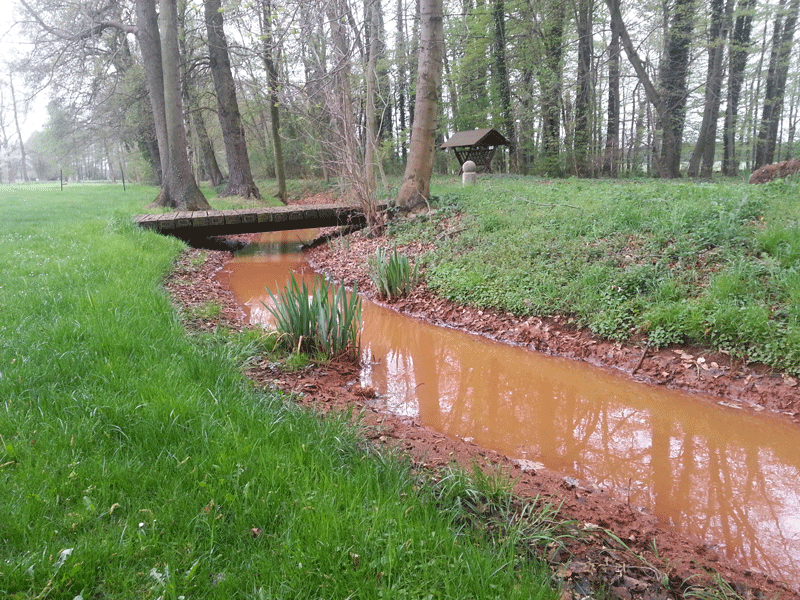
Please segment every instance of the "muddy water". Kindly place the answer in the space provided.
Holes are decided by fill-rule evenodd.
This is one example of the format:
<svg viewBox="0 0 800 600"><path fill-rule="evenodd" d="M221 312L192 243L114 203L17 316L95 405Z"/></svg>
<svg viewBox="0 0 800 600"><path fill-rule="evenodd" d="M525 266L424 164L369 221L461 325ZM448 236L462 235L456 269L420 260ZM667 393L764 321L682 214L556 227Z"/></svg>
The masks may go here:
<svg viewBox="0 0 800 600"><path fill-rule="evenodd" d="M698 536L730 558L789 582L800 582L800 446L796 429L767 414L754 415L714 404L694 395L647 386L584 363L549 357L475 336L417 321L379 305L364 302L362 336L363 358L362 385L371 385L379 392L379 405L396 413L415 416L425 425L448 435L463 437L516 458L531 460L602 488L657 515L662 522ZM298 252L300 240L308 237L308 232L290 232L265 236L256 254L241 254L220 273L220 279L231 289L254 322L267 322L270 316L261 302L270 301L264 287L281 288L291 272L315 277Z"/></svg>

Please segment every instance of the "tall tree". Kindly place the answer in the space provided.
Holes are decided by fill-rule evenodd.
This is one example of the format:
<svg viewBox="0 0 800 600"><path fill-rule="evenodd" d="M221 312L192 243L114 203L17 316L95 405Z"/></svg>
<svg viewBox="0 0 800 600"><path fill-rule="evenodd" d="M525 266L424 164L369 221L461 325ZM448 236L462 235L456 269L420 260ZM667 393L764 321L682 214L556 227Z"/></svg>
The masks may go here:
<svg viewBox="0 0 800 600"><path fill-rule="evenodd" d="M617 176L621 157L620 140L620 61L621 53L619 28L618 23L613 17L610 21L610 39L608 49L608 85L607 118L605 148L603 160L603 169L605 173L613 177Z"/></svg>
<svg viewBox="0 0 800 600"><path fill-rule="evenodd" d="M775 20L773 37L761 118L756 145L754 168L774 162L778 132L781 116L793 42L794 31L800 10L800 0L790 0L787 7L786 0L780 0L779 7Z"/></svg>
<svg viewBox="0 0 800 600"><path fill-rule="evenodd" d="M657 123L662 132L662 148L660 156L655 156L660 177L671 178L680 177L680 154L687 96L687 83L692 25L695 9L693 0L676 0L669 22L664 60L661 68L660 89L655 86L629 35L621 14L620 0L606 0L611 19L616 21L623 47L649 101L655 110Z"/></svg>
<svg viewBox="0 0 800 600"><path fill-rule="evenodd" d="M0 85L0 157L5 156L7 157L8 178L9 182L13 182L13 169L11 165L11 157L8 151L9 143L9 138L6 129L7 118L5 98L2 85ZM0 162L0 183L3 183L3 166Z"/></svg>
<svg viewBox="0 0 800 600"><path fill-rule="evenodd" d="M224 177L220 169L216 156L212 140L205 124L201 107L196 103L190 104L190 121L196 135L200 151L203 168L212 186L216 187L224 181Z"/></svg>
<svg viewBox="0 0 800 600"><path fill-rule="evenodd" d="M376 105L378 90L378 58L382 51L379 30L379 19L380 3L376 0L368 0L366 7L366 17L368 26L366 30L367 36L366 90L365 105L365 132L364 171L366 191L370 197L374 196L376 188L376 173L380 124L380 118L376 117Z"/></svg>
<svg viewBox="0 0 800 600"><path fill-rule="evenodd" d="M729 62L727 92L723 136L723 150L722 171L724 175L733 176L738 175L738 160L736 154L736 140L739 100L748 56L750 52L750 41L755 0L739 0L738 13L731 35L729 55Z"/></svg>
<svg viewBox="0 0 800 600"><path fill-rule="evenodd" d="M723 57L733 8L733 0L711 0L711 11L708 35L708 66L705 85L704 106L702 121L695 146L689 164L687 174L691 177L710 177L712 173L717 139L716 133L720 106L724 67Z"/></svg>
<svg viewBox="0 0 800 600"><path fill-rule="evenodd" d="M179 37L180 51L182 58L182 79L181 88L185 105L188 112L188 124L193 134L189 136L197 142L199 158L198 171L198 179L208 179L213 187L219 186L225 179L220 169L214 149L214 143L208 132L203 116L204 108L201 104L199 91L200 83L199 70L196 66L201 63L196 54L198 44L190 43L191 39L188 34L193 24L191 21L187 22L192 13L186 10L186 5L182 4L178 13L179 25Z"/></svg>
<svg viewBox="0 0 800 600"><path fill-rule="evenodd" d="M153 205L170 207L179 210L206 210L211 208L196 183L188 157L180 84L178 40L177 0L160 0L160 13L156 21L154 0L137 0L137 10L140 16L146 16L139 22L140 44L144 55L144 45L153 45L148 51L149 61L145 61L145 72L151 71L147 81L153 81L161 75L161 86L156 85L149 90L155 113L157 105L162 107L166 143L159 142L159 148L162 152L162 167L165 174L160 194ZM168 157L165 165L164 156Z"/></svg>
<svg viewBox="0 0 800 600"><path fill-rule="evenodd" d="M244 129L239 109L234 78L232 72L226 37L223 30L223 18L220 0L204 0L205 21L208 39L209 63L217 99L219 119L222 131L228 167L228 182L221 196L239 196L245 198L262 198L253 178L248 154Z"/></svg>
<svg viewBox="0 0 800 600"><path fill-rule="evenodd" d="M688 94L688 80L691 52L692 35L695 17L697 0L675 0L670 20L665 49L664 59L661 66L660 81L663 98L663 108L666 113L662 140L661 163L665 169L668 177L679 177L683 134Z"/></svg>
<svg viewBox="0 0 800 600"><path fill-rule="evenodd" d="M551 175L561 174L562 169L559 158L561 146L560 140L563 78L563 63L566 5L562 0L546 0L546 12L541 34L544 55L538 74L541 90L542 137L543 141L541 162L543 171Z"/></svg>
<svg viewBox="0 0 800 600"><path fill-rule="evenodd" d="M21 168L22 180L25 182L29 181L27 169L27 161L25 149L25 145L20 125L19 114L19 110L14 85L13 77L9 73L9 85L11 96L11 102L14 122L17 134L21 160Z"/></svg>
<svg viewBox="0 0 800 600"><path fill-rule="evenodd" d="M587 176L591 174L589 155L591 136L591 124L593 83L594 79L592 62L593 54L593 22L594 0L576 0L576 21L578 41L577 90L575 98L575 121L573 141L573 150L575 174L579 176Z"/></svg>
<svg viewBox="0 0 800 600"><path fill-rule="evenodd" d="M433 168L438 110L442 73L442 55L444 50L443 29L443 0L420 0L420 29L417 86L409 155L404 174L395 202L398 207L405 210L412 210L426 203L430 195L430 184Z"/></svg>
<svg viewBox="0 0 800 600"><path fill-rule="evenodd" d="M278 187L277 196L281 201L285 201L287 196L285 168L280 126L279 81L277 63L279 59L280 50L274 39L273 32L273 11L272 0L262 0L259 16L262 39L261 54L264 65L267 72L268 94L270 109L270 127L273 149L273 156L275 164L275 173Z"/></svg>
<svg viewBox="0 0 800 600"><path fill-rule="evenodd" d="M409 88L407 77L406 33L405 20L404 0L397 0L396 13L397 27L395 53L395 61L397 65L397 76L396 93L398 128L399 132L401 160L405 161L407 156L407 148L404 136L407 128L406 117L406 103Z"/></svg>
<svg viewBox="0 0 800 600"><path fill-rule="evenodd" d="M44 47L54 48L46 58L52 71L69 70L71 75L77 63L93 60L97 69L88 71L82 63L75 78L65 77L64 82L78 81L71 91L82 95L87 109L102 104L97 94L98 82L91 80L88 86L82 86L84 73L100 72L109 76L125 72L127 67L116 59L128 60L126 41L117 42L118 37L133 34L138 38L153 117L162 175L160 192L153 204L184 210L206 209L210 207L197 186L187 154L178 68L179 58L177 39L177 9L175 0L162 0L160 13L163 22L160 28L155 0L135 0L137 26L128 24L129 15L118 2L70 3L40 3L42 14L27 0L20 0L41 38Z"/></svg>
<svg viewBox="0 0 800 600"><path fill-rule="evenodd" d="M494 29L492 60L492 76L498 109L500 129L510 142L510 171L514 172L517 168L516 151L517 153L514 117L511 100L511 87L508 70L506 52L507 41L506 36L506 14L504 0L493 0L492 12Z"/></svg>
<svg viewBox="0 0 800 600"><path fill-rule="evenodd" d="M458 109L452 126L458 131L471 129L485 126L487 116L493 113L493 100L497 101L496 86L492 86L490 78L497 79L497 67L492 58L497 55L492 43L498 39L493 14L498 8L489 4L495 0L463 0L462 5L463 16L456 18L451 26L455 38L452 51L456 92L458 99ZM500 8L504 12L501 1Z"/></svg>

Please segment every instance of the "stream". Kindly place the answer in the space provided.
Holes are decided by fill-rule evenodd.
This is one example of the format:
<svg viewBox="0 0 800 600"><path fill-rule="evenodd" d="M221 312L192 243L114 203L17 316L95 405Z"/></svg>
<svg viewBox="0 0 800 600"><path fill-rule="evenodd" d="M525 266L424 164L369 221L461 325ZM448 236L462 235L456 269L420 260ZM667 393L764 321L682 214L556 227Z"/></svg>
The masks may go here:
<svg viewBox="0 0 800 600"><path fill-rule="evenodd" d="M724 406L697 395L634 382L625 376L581 362L549 356L463 332L422 322L365 299L363 303L361 385L376 389L375 407L413 417L425 426L449 436L458 436L517 459L526 459L604 489L620 499L656 515L662 523L698 537L731 560L791 583L800 581L800 446L796 427L766 412L757 414ZM268 323L271 315L262 303L271 301L265 289L281 290L292 272L311 281L318 277L300 254L301 241L313 238L314 231L264 233L220 271L217 278L233 293L252 323Z"/></svg>

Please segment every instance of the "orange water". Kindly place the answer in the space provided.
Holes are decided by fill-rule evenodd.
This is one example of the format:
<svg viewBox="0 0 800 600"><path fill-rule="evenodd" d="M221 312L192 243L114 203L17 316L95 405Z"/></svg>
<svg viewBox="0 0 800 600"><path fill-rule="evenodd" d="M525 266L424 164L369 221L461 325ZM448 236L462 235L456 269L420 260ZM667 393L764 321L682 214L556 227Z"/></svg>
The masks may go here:
<svg viewBox="0 0 800 600"><path fill-rule="evenodd" d="M789 582L800 582L800 440L796 428L768 414L753 414L708 402L710 398L640 384L616 373L571 360L550 357L455 330L430 325L364 301L362 330L363 366L360 382L379 391L378 405L395 413L414 416L423 424L448 435L471 438L478 444L518 458L532 460L606 490L655 514L664 523L700 537L728 557ZM237 257L218 274L255 322L268 322L269 315L262 303L270 301L265 288L281 289L291 272L316 277L297 252L304 232L288 232L264 235L263 254Z"/></svg>

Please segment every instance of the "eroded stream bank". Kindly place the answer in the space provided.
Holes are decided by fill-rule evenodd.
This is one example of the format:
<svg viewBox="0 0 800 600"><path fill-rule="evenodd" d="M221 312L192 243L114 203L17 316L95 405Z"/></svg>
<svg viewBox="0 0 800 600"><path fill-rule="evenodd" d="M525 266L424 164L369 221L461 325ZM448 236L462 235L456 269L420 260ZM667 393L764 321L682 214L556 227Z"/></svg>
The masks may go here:
<svg viewBox="0 0 800 600"><path fill-rule="evenodd" d="M546 356L521 348L415 320L382 306L365 301L362 337L363 353L360 386L374 388L379 396L371 402L375 408L417 418L423 425L448 436L458 437L517 459L523 467L536 469L539 463L656 515L661 523L705 540L707 547L741 564L789 582L800 581L800 497L796 483L800 475L800 453L795 426L770 415L739 411L691 394L645 385L585 363ZM256 323L268 319L262 303L270 300L265 288L281 288L292 271L310 278L315 277L298 248L306 236L293 232L265 237L230 263L218 275Z"/></svg>

